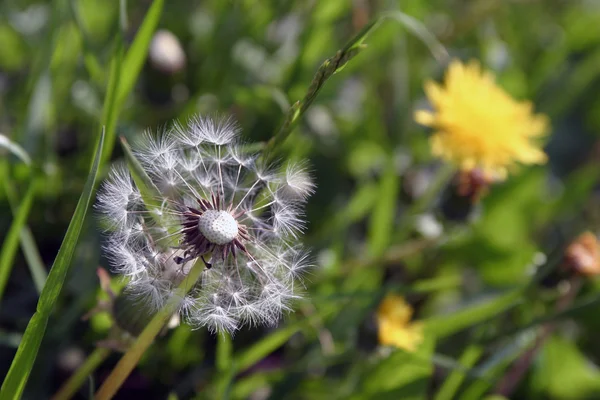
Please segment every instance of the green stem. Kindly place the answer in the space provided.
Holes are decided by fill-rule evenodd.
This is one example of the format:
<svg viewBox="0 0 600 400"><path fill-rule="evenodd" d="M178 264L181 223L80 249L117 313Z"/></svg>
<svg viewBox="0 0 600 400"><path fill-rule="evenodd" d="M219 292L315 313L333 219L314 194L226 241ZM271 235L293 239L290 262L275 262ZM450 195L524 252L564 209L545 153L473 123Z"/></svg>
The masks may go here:
<svg viewBox="0 0 600 400"><path fill-rule="evenodd" d="M265 148L264 152L266 161L270 160L274 154L274 150L289 136L293 129L299 121L301 117L310 106L327 80L334 74L342 69L350 59L354 57L365 47L362 43L367 36L379 23L380 18L369 23L359 32L341 49L337 51L335 55L327 59L318 69L313 78L305 96L302 100L296 102L290 107L282 124L276 134L270 139Z"/></svg>
<svg viewBox="0 0 600 400"><path fill-rule="evenodd" d="M204 264L202 260L197 260L188 275L175 291L171 299L152 319L130 348L124 355L115 367L96 393L95 400L106 400L112 398L138 363L142 356L151 344L180 304L180 299L188 293L193 288L200 276L204 268Z"/></svg>
<svg viewBox="0 0 600 400"><path fill-rule="evenodd" d="M87 377L95 371L98 366L110 355L111 350L107 348L98 347L90 354L84 362L66 382L62 386L57 393L53 396L51 400L66 400L71 398L83 384Z"/></svg>

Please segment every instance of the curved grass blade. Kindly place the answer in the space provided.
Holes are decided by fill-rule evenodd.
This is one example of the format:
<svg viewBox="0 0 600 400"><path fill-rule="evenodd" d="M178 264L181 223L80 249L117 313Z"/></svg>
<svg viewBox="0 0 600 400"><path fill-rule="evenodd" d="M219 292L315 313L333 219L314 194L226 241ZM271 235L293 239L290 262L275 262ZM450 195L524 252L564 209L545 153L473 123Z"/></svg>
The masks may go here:
<svg viewBox="0 0 600 400"><path fill-rule="evenodd" d="M432 317L424 320L426 331L439 339L451 335L489 319L513 307L523 301L522 291L517 289L498 296L494 299L477 304L451 314Z"/></svg>
<svg viewBox="0 0 600 400"><path fill-rule="evenodd" d="M327 59L318 69L303 99L295 102L289 109L283 123L275 135L268 142L264 153L267 158L272 156L273 151L288 137L302 116L310 106L327 80L336 73L342 70L349 60L356 56L361 50L365 48L364 41L374 28L380 23L381 19L377 19L364 26L351 40L347 42L343 48L337 51L335 55Z"/></svg>
<svg viewBox="0 0 600 400"><path fill-rule="evenodd" d="M236 372L242 372L255 364L284 344L296 333L310 325L315 321L326 316L329 312L322 312L313 314L307 318L293 322L274 331L257 342L248 348L240 352L233 360L233 367Z"/></svg>
<svg viewBox="0 0 600 400"><path fill-rule="evenodd" d="M21 232L24 227L32 205L37 185L37 180L34 179L31 183L23 200L16 214L1 248L0 255L0 299L1 299L12 269L13 262L19 245L19 240Z"/></svg>
<svg viewBox="0 0 600 400"><path fill-rule="evenodd" d="M20 233L20 242L22 251L29 268L35 287L39 295L42 290L47 277L46 267L42 259L34 238L29 227L25 224ZM1 179L3 180L8 201L13 214L17 213L22 200L19 199L9 177L5 174Z"/></svg>
<svg viewBox="0 0 600 400"><path fill-rule="evenodd" d="M106 145L104 148L101 161L103 166L108 160L113 150L116 134L116 124L118 116L119 108L117 100L117 96L120 80L123 61L123 45L122 38L116 38L116 46L110 64L110 70L105 98L104 102L102 119L103 129L106 133Z"/></svg>
<svg viewBox="0 0 600 400"><path fill-rule="evenodd" d="M448 376L436 394L434 400L452 400L458 391L469 371L482 355L483 351L483 347L476 345L470 345L463 353L458 362L463 368L455 368Z"/></svg>
<svg viewBox="0 0 600 400"><path fill-rule="evenodd" d="M129 170L136 185L140 192L145 204L155 208L160 209L162 203L158 200L161 196L159 191L134 155L127 141L124 137L120 137L121 143Z"/></svg>
<svg viewBox="0 0 600 400"><path fill-rule="evenodd" d="M4 148L6 149L16 156L27 165L31 165L31 159L25 150L21 146L14 142L4 135L0 133L0 148Z"/></svg>
<svg viewBox="0 0 600 400"><path fill-rule="evenodd" d="M40 346L52 310L61 290L71 262L93 192L104 142L104 134L102 134L97 146L93 163L82 193L56 258L51 269L37 305L37 310L30 320L9 370L0 390L0 400L15 400L21 397Z"/></svg>
<svg viewBox="0 0 600 400"><path fill-rule="evenodd" d="M392 11L383 15L382 18L387 18L392 19L402 24L404 28L418 38L427 46L434 57L439 63L444 64L448 63L450 59L450 55L446 49L437 39L432 32L429 31L422 22L409 15L399 11Z"/></svg>

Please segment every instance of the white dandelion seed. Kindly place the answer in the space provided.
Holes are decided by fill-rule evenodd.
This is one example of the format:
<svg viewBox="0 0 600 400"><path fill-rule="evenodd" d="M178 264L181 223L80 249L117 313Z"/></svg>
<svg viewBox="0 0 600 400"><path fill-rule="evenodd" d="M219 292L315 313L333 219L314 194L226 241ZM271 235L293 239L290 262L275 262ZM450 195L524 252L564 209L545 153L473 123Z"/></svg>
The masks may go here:
<svg viewBox="0 0 600 400"><path fill-rule="evenodd" d="M186 277L195 261L201 260L207 265L201 279L181 301L180 312L182 318L194 327L206 326L212 331L234 331L245 325L274 325L298 296L298 280L310 264L308 254L297 241L304 227L303 206L315 188L303 164L291 164L280 172L276 167L261 165L257 154L249 153L239 141L239 129L232 119L196 117L185 126L177 124L157 137L147 133L131 148L160 194L160 210L147 205L126 168L121 165L113 168L98 197L97 208L106 224L108 237L105 249L114 271L130 279L125 290L152 311L159 310L175 293L175 289Z"/></svg>

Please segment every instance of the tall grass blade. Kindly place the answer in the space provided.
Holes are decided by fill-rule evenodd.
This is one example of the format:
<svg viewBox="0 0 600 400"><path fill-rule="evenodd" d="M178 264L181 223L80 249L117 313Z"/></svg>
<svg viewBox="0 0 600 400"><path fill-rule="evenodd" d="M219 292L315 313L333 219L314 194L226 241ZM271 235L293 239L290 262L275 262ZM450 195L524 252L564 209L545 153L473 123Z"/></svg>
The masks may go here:
<svg viewBox="0 0 600 400"><path fill-rule="evenodd" d="M36 311L30 320L9 370L0 390L0 400L12 400L19 399L22 395L34 362L36 358L50 315L61 290L73 256L92 195L96 179L104 142L104 134L102 134L97 146L93 163L81 196L62 243L38 302Z"/></svg>
<svg viewBox="0 0 600 400"><path fill-rule="evenodd" d="M0 250L0 301L9 278L13 263L18 247L20 234L25 224L32 206L37 184L36 185L37 180L33 180L30 185L24 198L16 214Z"/></svg>

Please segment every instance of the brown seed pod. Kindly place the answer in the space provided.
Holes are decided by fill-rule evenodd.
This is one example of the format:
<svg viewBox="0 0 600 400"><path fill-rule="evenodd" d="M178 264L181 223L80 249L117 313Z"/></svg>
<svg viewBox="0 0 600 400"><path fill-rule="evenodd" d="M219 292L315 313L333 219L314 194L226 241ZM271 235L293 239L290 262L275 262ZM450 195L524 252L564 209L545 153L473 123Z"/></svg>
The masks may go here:
<svg viewBox="0 0 600 400"><path fill-rule="evenodd" d="M592 276L600 274L600 254L597 237L588 230L577 237L567 248L565 252L563 264L566 268L575 272L575 273L587 276Z"/></svg>

